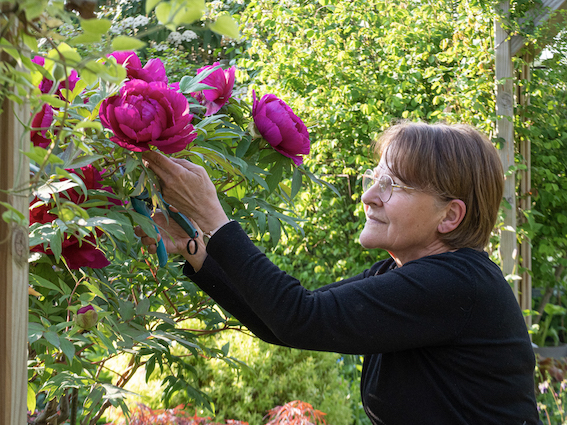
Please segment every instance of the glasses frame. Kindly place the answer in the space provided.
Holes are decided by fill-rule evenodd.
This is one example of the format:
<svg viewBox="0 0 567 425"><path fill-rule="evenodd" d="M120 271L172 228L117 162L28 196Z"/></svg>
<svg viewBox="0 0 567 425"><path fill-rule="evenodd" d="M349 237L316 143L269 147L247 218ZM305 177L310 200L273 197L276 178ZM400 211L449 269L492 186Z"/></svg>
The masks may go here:
<svg viewBox="0 0 567 425"><path fill-rule="evenodd" d="M393 178L387 174L383 174L379 177L375 177L374 170L368 168L362 176L362 180L363 192L365 193L377 184L381 187L378 191L378 195L383 203L387 203L391 198L394 188L416 190L415 188L408 186L401 185L394 183ZM389 181L389 193L386 192L386 188ZM385 184L381 186L381 180Z"/></svg>

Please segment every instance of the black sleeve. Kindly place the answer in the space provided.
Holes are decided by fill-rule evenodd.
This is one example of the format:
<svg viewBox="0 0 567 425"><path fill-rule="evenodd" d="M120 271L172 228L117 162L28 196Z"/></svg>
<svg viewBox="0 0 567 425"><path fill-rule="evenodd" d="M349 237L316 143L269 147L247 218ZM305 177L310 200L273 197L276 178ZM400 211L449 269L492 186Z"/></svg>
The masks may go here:
<svg viewBox="0 0 567 425"><path fill-rule="evenodd" d="M187 261L182 272L193 281L202 290L208 294L218 304L244 325L259 338L266 342L278 345L291 346L278 339L262 320L254 312L245 301L224 271L211 256L208 255L202 267L197 273ZM370 271L366 271L360 275L318 289L315 291L325 291L353 280L358 280Z"/></svg>
<svg viewBox="0 0 567 425"><path fill-rule="evenodd" d="M213 259L208 255L200 271L196 273L192 266L188 263L186 263L182 272L195 283L214 300L218 304L232 315L258 337L266 342L277 345L288 346L278 339L264 323L249 307L233 285L231 283L229 278Z"/></svg>
<svg viewBox="0 0 567 425"><path fill-rule="evenodd" d="M237 222L230 222L217 231L207 246L207 252L229 278L223 279L225 287L232 287L230 295L224 294L223 306L237 317L241 316L244 323L262 324L260 334L266 334L265 327L282 343L297 348L359 354L376 353L402 350L426 345L446 343L457 336L468 318L474 302L474 285L466 268L452 266L442 255L440 259L422 259L407 263L403 267L375 276L367 272L338 284L333 284L316 291L308 291L295 279L282 271L257 249ZM228 301L227 297L233 297L237 302Z"/></svg>

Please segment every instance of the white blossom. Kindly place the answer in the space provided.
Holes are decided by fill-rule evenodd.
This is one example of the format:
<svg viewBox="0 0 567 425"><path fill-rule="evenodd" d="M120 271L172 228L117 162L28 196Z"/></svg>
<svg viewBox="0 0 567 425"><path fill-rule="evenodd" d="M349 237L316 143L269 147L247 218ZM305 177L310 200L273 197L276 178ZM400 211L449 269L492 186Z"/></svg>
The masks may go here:
<svg viewBox="0 0 567 425"><path fill-rule="evenodd" d="M135 30L140 27L146 26L149 22L149 18L143 15L139 15L135 17L128 17L121 21L114 23L109 31L116 34L124 32L124 30L129 29Z"/></svg>
<svg viewBox="0 0 567 425"><path fill-rule="evenodd" d="M182 33L180 33L176 31L171 32L168 37L167 41L171 44L179 45L183 42L189 42L192 40L197 38L197 34L193 31L189 30L187 30Z"/></svg>

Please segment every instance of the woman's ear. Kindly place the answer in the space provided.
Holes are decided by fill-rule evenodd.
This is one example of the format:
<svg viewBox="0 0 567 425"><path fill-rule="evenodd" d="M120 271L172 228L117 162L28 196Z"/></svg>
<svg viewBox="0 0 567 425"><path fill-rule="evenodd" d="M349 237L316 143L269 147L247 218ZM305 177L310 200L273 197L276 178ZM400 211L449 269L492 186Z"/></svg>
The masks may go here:
<svg viewBox="0 0 567 425"><path fill-rule="evenodd" d="M454 199L449 202L445 209L446 213L445 216L438 226L438 231L443 234L448 233L456 229L461 222L464 218L466 211L466 205L462 200L458 199Z"/></svg>

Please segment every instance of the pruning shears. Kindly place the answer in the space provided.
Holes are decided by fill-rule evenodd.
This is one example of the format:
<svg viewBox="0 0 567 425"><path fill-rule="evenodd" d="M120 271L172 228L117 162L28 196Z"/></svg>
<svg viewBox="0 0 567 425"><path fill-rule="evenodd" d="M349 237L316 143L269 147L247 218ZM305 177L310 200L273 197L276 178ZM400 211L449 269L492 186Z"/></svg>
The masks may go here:
<svg viewBox="0 0 567 425"><path fill-rule="evenodd" d="M166 210L169 217L173 219L176 223L180 225L190 238L190 240L187 245L187 249L191 255L196 254L198 247L196 240L198 237L198 232L188 218L181 213L172 211L169 204L163 200L162 194L158 192L158 195ZM150 197L147 189L144 189L140 195L130 197L133 206L135 211L149 218L153 221L151 215L151 211L149 207ZM157 252L160 268L166 265L168 257L162 238L157 244ZM194 241L194 250L189 249L191 240ZM158 226L154 224L155 229L159 234Z"/></svg>

